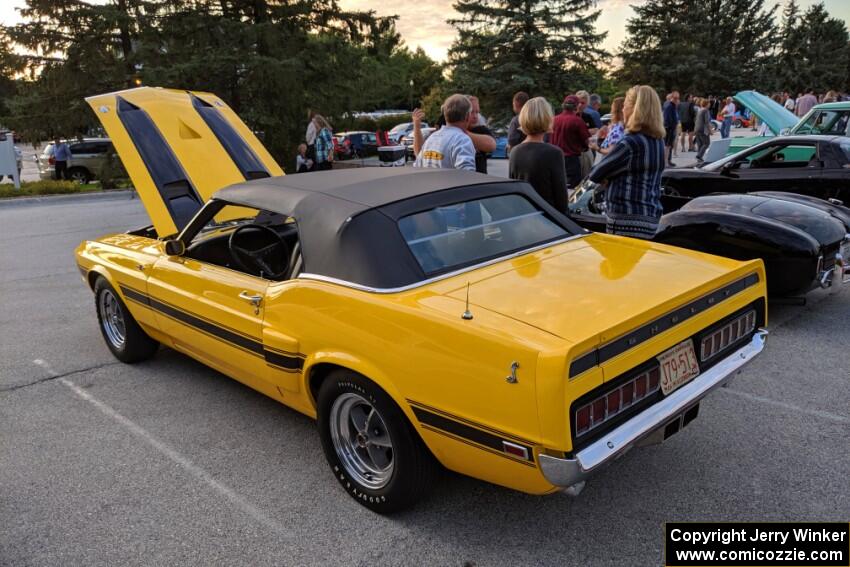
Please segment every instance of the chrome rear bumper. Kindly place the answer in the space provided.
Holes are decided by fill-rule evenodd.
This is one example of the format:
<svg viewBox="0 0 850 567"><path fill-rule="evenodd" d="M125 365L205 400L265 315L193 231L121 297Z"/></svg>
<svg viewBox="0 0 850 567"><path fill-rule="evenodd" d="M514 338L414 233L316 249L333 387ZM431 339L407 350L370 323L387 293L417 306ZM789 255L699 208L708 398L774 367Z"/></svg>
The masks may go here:
<svg viewBox="0 0 850 567"><path fill-rule="evenodd" d="M607 433L590 445L577 452L574 458L558 458L543 454L539 455L540 468L545 478L555 486L566 488L580 483L691 407L715 388L722 385L763 350L768 332L762 328L754 334L751 342L729 355L692 381L618 427Z"/></svg>

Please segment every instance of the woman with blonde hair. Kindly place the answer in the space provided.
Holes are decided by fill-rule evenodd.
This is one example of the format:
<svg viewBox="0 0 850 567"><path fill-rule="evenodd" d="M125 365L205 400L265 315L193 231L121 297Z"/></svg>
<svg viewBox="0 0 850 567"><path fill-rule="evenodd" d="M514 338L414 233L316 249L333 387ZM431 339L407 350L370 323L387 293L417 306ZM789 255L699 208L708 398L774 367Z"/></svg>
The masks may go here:
<svg viewBox="0 0 850 567"><path fill-rule="evenodd" d="M663 211L660 200L661 192L661 175L665 165L664 127L659 96L652 87L645 85L631 87L626 94L623 106L624 123L626 135L603 160L591 170L588 179L595 183L608 182L606 211L608 218L606 229L608 233L651 240L657 230L658 222Z"/></svg>
<svg viewBox="0 0 850 567"><path fill-rule="evenodd" d="M331 170L335 155L335 150L333 140L333 133L330 125L324 117L319 114L315 114L312 121L315 126L317 134L315 140L316 155L315 160L315 164L316 170Z"/></svg>
<svg viewBox="0 0 850 567"><path fill-rule="evenodd" d="M559 211L566 214L567 210L567 197L566 178L563 153L561 149L544 141L544 136L551 131L554 119L552 107L544 97L537 97L527 101L520 111L518 119L520 128L526 137L524 141L512 149L509 156L509 178L527 181L543 199Z"/></svg>

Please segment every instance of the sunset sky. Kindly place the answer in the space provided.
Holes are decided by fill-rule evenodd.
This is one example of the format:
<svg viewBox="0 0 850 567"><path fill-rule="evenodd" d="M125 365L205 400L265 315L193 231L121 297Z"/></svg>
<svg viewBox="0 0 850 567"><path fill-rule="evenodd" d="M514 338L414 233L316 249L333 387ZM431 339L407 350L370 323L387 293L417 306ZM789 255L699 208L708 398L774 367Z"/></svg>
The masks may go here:
<svg viewBox="0 0 850 567"><path fill-rule="evenodd" d="M339 0L340 5L346 9L373 10L380 15L396 15L400 16L397 26L407 44L412 47L420 46L432 57L438 60L444 60L448 49L455 36L454 29L445 22L453 15L452 5L454 0L398 0L393 2L370 0ZM598 29L609 33L603 47L610 51L615 51L625 36L625 25L628 18L634 15L631 5L640 4L640 0L599 0L598 5L602 12L598 22ZM26 5L24 0L0 0L0 22L7 24L20 21L20 17L15 8ZM850 24L850 0L823 0L831 16L839 18ZM819 0L798 0L803 10ZM784 0L768 0L767 4L785 4Z"/></svg>

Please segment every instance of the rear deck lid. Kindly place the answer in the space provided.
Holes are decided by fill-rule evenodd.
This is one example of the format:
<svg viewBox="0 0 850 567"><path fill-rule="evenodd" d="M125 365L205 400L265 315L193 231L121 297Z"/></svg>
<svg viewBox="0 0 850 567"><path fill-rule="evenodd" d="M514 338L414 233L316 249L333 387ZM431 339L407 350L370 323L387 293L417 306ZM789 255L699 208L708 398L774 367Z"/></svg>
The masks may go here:
<svg viewBox="0 0 850 567"><path fill-rule="evenodd" d="M557 253L532 255L515 260L498 272L493 269L481 272L487 277L469 281L469 303L528 324L574 343L580 343L593 336L616 336L635 327L649 316L661 314L680 299L698 290L702 292L718 287L717 281L741 266L739 262L682 249L675 249L649 242L603 235L591 235L582 239L559 245ZM446 294L461 301L466 301L467 289L466 284ZM471 280L465 274L458 281Z"/></svg>
<svg viewBox="0 0 850 567"><path fill-rule="evenodd" d="M756 91L741 91L734 95L734 99L747 108L769 127L774 135L780 135L783 130L793 127L798 121L797 117L792 113L779 104L768 97Z"/></svg>
<svg viewBox="0 0 850 567"><path fill-rule="evenodd" d="M174 234L183 228L213 193L225 186L251 179L282 175L283 171L251 131L225 103L213 94L146 87L142 87L86 98L111 139L159 235L165 236ZM235 210L231 215L240 216Z"/></svg>

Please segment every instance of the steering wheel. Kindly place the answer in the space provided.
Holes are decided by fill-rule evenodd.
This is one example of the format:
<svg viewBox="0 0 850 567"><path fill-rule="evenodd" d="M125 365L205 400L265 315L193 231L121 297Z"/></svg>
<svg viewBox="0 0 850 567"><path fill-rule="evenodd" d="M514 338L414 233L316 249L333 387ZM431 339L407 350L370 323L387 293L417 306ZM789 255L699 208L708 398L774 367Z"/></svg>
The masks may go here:
<svg viewBox="0 0 850 567"><path fill-rule="evenodd" d="M290 252L289 247L283 238L274 230L266 226L251 223L240 226L230 234L228 241L228 249L235 263L250 274L271 279L282 279L287 276ZM239 235L248 230L254 230L271 235L271 242L255 250L251 250L236 244Z"/></svg>

